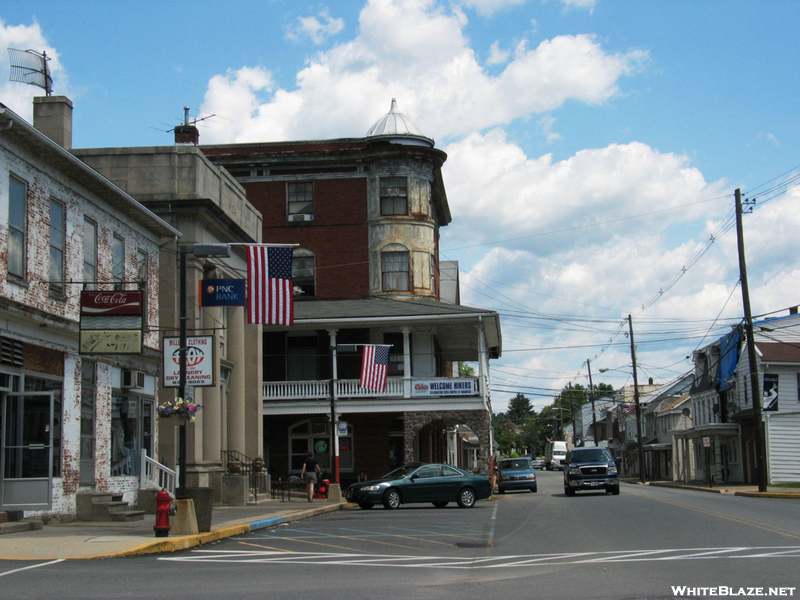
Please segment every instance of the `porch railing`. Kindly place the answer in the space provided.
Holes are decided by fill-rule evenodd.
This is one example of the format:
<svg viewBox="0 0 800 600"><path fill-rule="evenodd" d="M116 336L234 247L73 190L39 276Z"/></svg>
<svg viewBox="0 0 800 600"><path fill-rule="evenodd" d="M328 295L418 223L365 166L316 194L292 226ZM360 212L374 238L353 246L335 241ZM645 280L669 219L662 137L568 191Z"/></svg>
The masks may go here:
<svg viewBox="0 0 800 600"><path fill-rule="evenodd" d="M416 381L440 381L440 382L473 380L475 396L480 394L478 378L429 378L422 380L411 379L407 380L401 377L388 377L386 390L382 392L360 388L358 379L341 379L334 381L336 398L409 398L413 396L412 389ZM318 381L297 381L263 382L262 393L263 400L329 399L330 389L330 380L320 380ZM406 381L410 384L406 387Z"/></svg>
<svg viewBox="0 0 800 600"><path fill-rule="evenodd" d="M174 499L177 477L176 471L172 470L146 455L144 448L141 452L140 465L140 489L147 489L166 490Z"/></svg>

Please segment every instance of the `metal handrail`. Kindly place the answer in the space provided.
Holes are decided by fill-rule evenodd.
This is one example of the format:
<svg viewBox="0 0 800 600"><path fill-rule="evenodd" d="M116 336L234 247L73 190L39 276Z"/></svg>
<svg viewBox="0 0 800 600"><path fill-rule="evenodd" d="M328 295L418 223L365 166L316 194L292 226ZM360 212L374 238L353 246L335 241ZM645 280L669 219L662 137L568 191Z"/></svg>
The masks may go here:
<svg viewBox="0 0 800 600"><path fill-rule="evenodd" d="M262 481L260 476L261 470L256 470L252 464L257 461L237 451L222 450L221 454L222 460L222 465L225 471L230 472L229 463L234 462L240 463L240 473L247 476L249 481L250 491L253 495L255 501L258 501L259 492L265 494L269 492L268 486Z"/></svg>

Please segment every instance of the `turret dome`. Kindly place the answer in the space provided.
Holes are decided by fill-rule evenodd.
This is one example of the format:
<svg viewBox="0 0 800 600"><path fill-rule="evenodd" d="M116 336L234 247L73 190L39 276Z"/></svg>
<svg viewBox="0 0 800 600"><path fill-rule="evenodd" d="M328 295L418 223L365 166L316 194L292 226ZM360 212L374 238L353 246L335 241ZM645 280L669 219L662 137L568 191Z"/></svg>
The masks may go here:
<svg viewBox="0 0 800 600"><path fill-rule="evenodd" d="M392 98L390 111L378 120L367 132L366 137L372 140L382 140L398 144L417 145L434 147L434 140L424 135L420 129L413 121L398 110L396 99Z"/></svg>

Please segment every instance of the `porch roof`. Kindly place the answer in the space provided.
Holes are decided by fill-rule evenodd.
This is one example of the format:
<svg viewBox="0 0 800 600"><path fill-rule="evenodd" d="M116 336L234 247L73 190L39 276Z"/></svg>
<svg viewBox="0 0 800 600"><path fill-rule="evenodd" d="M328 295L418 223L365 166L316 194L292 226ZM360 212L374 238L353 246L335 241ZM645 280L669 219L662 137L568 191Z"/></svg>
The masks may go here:
<svg viewBox="0 0 800 600"><path fill-rule="evenodd" d="M502 351L502 343L499 314L495 311L452 304L424 298L403 299L385 298L369 298L371 299L299 301L294 304L294 330L351 327L365 328L394 327L436 327L438 341L444 360L474 360L478 350L478 338L474 326L483 323L490 358L500 358Z"/></svg>

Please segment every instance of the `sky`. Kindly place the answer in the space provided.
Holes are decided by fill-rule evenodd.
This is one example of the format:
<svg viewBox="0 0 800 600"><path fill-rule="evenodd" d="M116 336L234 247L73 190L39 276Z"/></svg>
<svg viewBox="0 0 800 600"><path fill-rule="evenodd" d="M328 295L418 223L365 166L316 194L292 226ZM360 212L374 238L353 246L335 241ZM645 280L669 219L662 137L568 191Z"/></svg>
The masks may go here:
<svg viewBox="0 0 800 600"><path fill-rule="evenodd" d="M733 191L756 203L743 220L750 302L756 318L784 315L800 302L800 264L797 258L800 220L800 121L798 111L799 1L677 0L340 0L326 3L301 0L85 2L30 0L0 7L0 40L2 46L48 53L55 92L74 102L73 147L168 146L187 106L200 127L200 144L361 137L390 108L391 100L449 155L442 170L453 221L441 230L441 259L459 261L462 304L500 312L504 355L492 364L492 403L498 413L517 392L526 395L538 411L568 384L605 383L618 387L633 383L628 314L634 334L639 382L663 383L691 369L691 352L715 340L743 319ZM37 87L7 81L8 54L0 52L0 101L29 120Z"/></svg>

